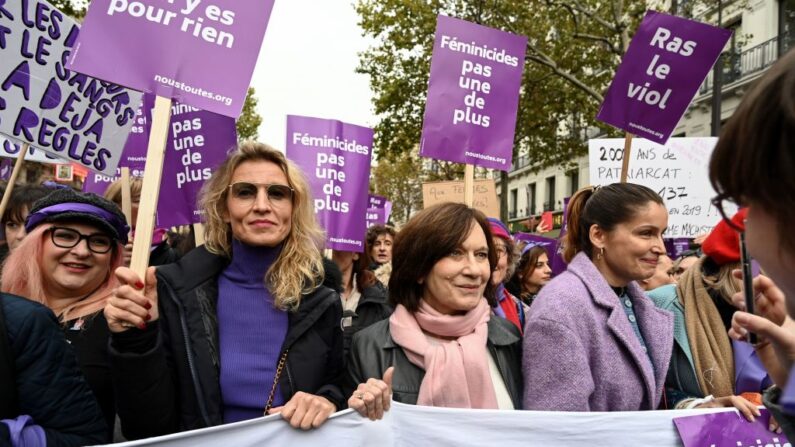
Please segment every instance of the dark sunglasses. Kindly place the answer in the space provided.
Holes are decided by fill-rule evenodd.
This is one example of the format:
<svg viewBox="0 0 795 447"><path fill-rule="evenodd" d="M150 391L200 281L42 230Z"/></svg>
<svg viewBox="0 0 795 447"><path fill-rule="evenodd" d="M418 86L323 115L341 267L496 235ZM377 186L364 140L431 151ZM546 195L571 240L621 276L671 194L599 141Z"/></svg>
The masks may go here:
<svg viewBox="0 0 795 447"><path fill-rule="evenodd" d="M54 245L61 248L72 248L76 246L83 240L87 241L88 248L92 253L103 254L108 253L113 247L113 238L104 234L98 233L87 235L82 234L76 230L70 228L60 227L51 227L50 230L51 239Z"/></svg>
<svg viewBox="0 0 795 447"><path fill-rule="evenodd" d="M248 182L237 182L228 186L231 192L232 198L246 202L253 202L256 198L260 188L264 188L268 199L273 204L283 204L291 201L294 193L294 189L286 185L278 184L264 184Z"/></svg>

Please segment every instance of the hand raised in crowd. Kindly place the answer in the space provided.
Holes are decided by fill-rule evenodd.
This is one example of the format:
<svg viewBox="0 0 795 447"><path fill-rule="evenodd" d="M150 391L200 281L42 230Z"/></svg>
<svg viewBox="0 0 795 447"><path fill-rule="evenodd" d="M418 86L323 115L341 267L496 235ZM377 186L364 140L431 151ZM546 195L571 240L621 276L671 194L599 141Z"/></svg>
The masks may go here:
<svg viewBox="0 0 795 447"><path fill-rule="evenodd" d="M268 410L268 414L281 414L282 418L289 423L292 427L307 430L320 427L336 410L336 406L326 398L320 396L298 391L285 405Z"/></svg>
<svg viewBox="0 0 795 447"><path fill-rule="evenodd" d="M146 274L146 285L133 270L127 267L120 267L116 269L115 274L120 284L106 304L104 312L110 331L115 333L122 332L134 327L144 330L147 322L158 320L157 283L154 267L148 267Z"/></svg>
<svg viewBox="0 0 795 447"><path fill-rule="evenodd" d="M394 372L394 367L390 367L385 372L382 380L371 378L365 383L359 384L357 388L352 394L348 401L349 407L359 412L362 416L367 417L371 420L379 420L383 418L384 412L389 411L391 403L392 391L392 380Z"/></svg>
<svg viewBox="0 0 795 447"><path fill-rule="evenodd" d="M788 373L795 361L795 322L786 315L785 298L783 293L770 278L760 275L753 280L754 295L754 311L755 315L740 311L735 313L732 320L732 327L729 331L729 336L743 342L749 331L756 333L759 337L759 341L755 346L759 357L774 382L780 386L784 386L787 382ZM740 309L745 309L745 305L743 293L739 292L732 297L733 304Z"/></svg>
<svg viewBox="0 0 795 447"><path fill-rule="evenodd" d="M551 231L551 228L550 228L546 225L544 221L541 221L536 228L536 233L540 233L538 234L545 233Z"/></svg>

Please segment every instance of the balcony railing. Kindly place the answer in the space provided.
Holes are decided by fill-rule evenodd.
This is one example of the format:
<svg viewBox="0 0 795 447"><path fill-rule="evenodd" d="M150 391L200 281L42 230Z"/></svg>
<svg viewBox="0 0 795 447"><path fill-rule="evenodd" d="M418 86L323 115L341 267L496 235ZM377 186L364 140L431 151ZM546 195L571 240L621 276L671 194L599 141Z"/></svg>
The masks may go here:
<svg viewBox="0 0 795 447"><path fill-rule="evenodd" d="M509 214L509 219L515 219L517 215L517 211L515 210L510 210L508 214Z"/></svg>
<svg viewBox="0 0 795 447"><path fill-rule="evenodd" d="M515 171L523 168L532 164L529 156L525 155L520 155L522 156L515 157L512 162L511 171Z"/></svg>
<svg viewBox="0 0 795 447"><path fill-rule="evenodd" d="M553 211L554 209L555 202L554 201L552 202L544 202L543 206L543 210L544 212L549 211Z"/></svg>
<svg viewBox="0 0 795 447"><path fill-rule="evenodd" d="M795 36L782 34L758 45L741 52L734 50L724 53L724 58L725 64L722 75L722 84L727 85L765 69L771 65L783 54L791 47L795 44ZM711 71L699 90L699 94L703 95L711 92L713 84L713 72Z"/></svg>

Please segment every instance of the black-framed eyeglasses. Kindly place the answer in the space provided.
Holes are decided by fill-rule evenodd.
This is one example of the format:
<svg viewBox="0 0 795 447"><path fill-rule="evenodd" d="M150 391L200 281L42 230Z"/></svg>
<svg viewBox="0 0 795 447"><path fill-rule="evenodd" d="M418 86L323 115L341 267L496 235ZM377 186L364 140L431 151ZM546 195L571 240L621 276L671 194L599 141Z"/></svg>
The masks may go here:
<svg viewBox="0 0 795 447"><path fill-rule="evenodd" d="M727 215L724 209L723 203L729 199L728 197L723 194L719 194L711 200L711 204L717 209L722 218L726 223L729 227L738 232L745 231L732 221L731 217Z"/></svg>
<svg viewBox="0 0 795 447"><path fill-rule="evenodd" d="M78 245L82 240L86 240L88 248L92 253L103 254L108 253L113 247L113 238L105 234L97 233L86 235L82 234L78 231L70 228L62 227L51 227L50 230L51 239L54 245L61 248L72 248Z"/></svg>
<svg viewBox="0 0 795 447"><path fill-rule="evenodd" d="M269 202L274 205L282 205L292 201L294 189L286 185L278 184L267 184L248 182L236 182L229 185L229 187L232 197L237 200L248 203L253 203L256 199L260 188L264 188Z"/></svg>

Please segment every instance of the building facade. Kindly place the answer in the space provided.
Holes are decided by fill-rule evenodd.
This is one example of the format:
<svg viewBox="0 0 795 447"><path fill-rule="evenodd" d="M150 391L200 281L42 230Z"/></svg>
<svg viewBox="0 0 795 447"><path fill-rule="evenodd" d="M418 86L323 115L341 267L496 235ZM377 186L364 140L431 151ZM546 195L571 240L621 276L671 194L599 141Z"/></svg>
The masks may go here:
<svg viewBox="0 0 795 447"><path fill-rule="evenodd" d="M721 23L724 28L733 29L734 33L724 52L720 89L720 112L721 122L725 123L732 115L750 86L782 55L795 46L795 0L748 0L744 2L721 2ZM515 159L508 177L508 222L513 231L529 231L537 218L545 211L554 212L556 228L562 223L563 201L579 188L590 184L588 156L583 156L571 160L567 166L556 166L539 170L535 164L525 156L520 156ZM710 136L712 132L713 73L710 73L676 128L672 137L689 137ZM678 15L692 15L696 20L717 24L718 8L691 12L688 8L691 2L680 0L675 7Z"/></svg>

